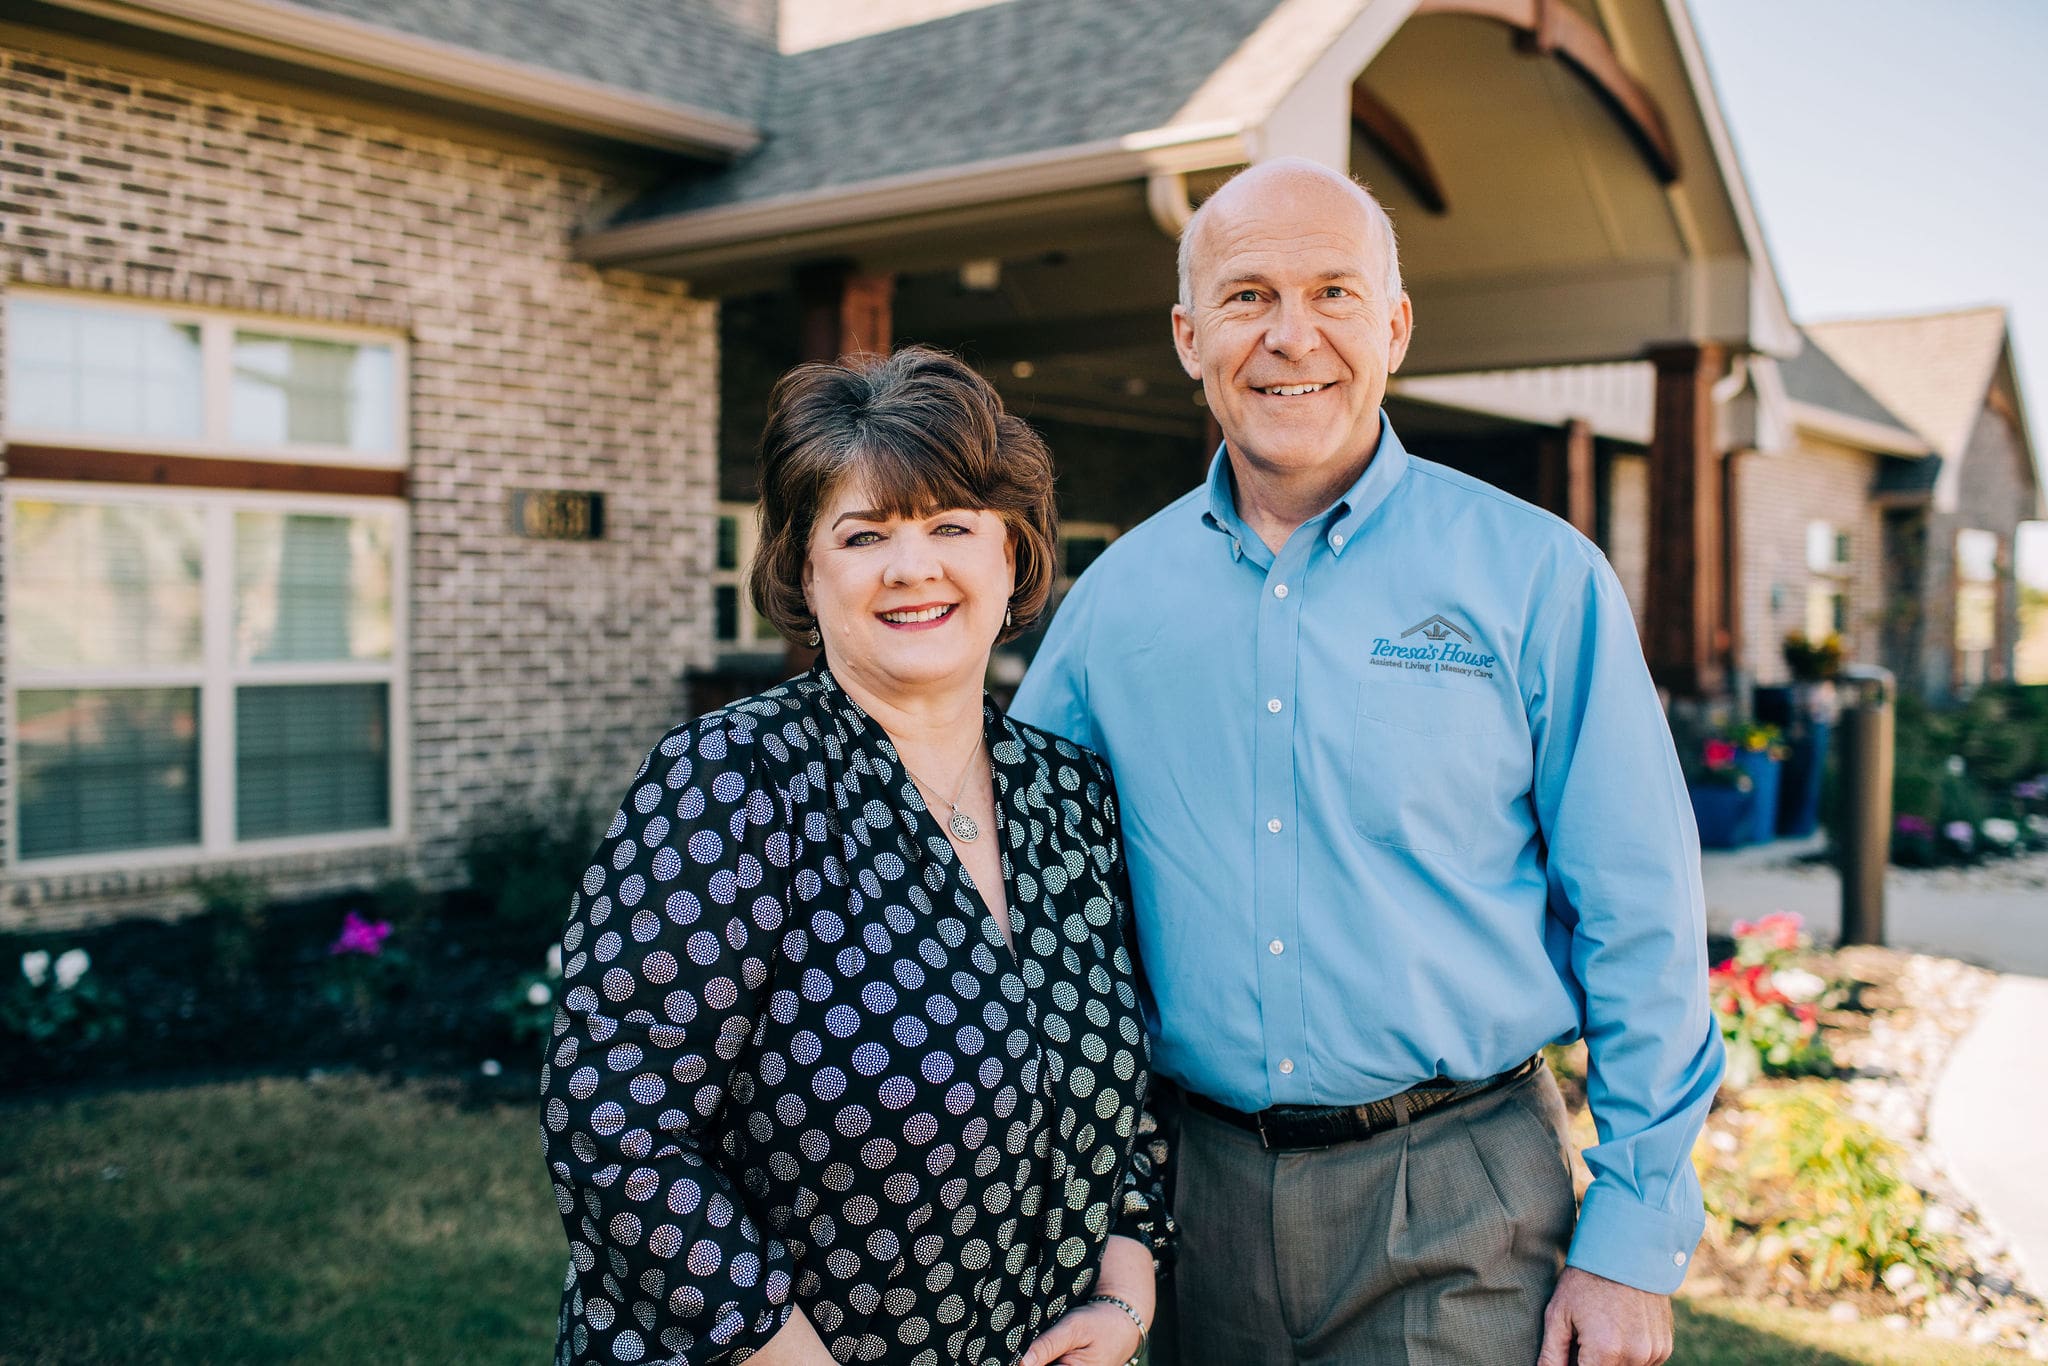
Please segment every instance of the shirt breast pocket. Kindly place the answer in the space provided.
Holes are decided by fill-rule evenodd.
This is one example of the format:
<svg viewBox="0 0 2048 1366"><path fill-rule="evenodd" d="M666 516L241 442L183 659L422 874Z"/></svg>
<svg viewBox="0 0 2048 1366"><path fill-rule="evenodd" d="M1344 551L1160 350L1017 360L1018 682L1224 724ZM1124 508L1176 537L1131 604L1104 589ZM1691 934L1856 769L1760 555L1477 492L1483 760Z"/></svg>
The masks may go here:
<svg viewBox="0 0 2048 1366"><path fill-rule="evenodd" d="M1502 721L1497 700L1488 695L1435 687L1367 684L1360 689L1348 780L1350 812L1357 834L1370 841L1394 847L1441 854L1458 854L1469 848L1495 798L1495 778L1499 770Z"/></svg>

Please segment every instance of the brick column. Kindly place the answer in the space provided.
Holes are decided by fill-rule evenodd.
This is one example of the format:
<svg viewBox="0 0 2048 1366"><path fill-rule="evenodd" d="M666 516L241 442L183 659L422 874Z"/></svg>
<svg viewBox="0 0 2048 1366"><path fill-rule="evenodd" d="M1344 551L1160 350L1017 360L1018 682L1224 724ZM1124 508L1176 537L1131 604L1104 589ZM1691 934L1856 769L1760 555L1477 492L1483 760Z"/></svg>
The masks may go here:
<svg viewBox="0 0 2048 1366"><path fill-rule="evenodd" d="M1718 453L1712 388L1725 369L1726 350L1716 343L1654 349L1649 357L1655 368L1654 422L1649 461L1650 500L1645 652L1654 679L1676 696L1701 697L1721 691L1726 682L1720 640L1724 634L1724 491Z"/></svg>
<svg viewBox="0 0 2048 1366"><path fill-rule="evenodd" d="M887 354L893 347L892 329L893 273L863 274L847 263L833 262L804 267L796 273L796 288L802 307L800 350L805 361L832 360L858 353Z"/></svg>
<svg viewBox="0 0 2048 1366"><path fill-rule="evenodd" d="M1594 435L1591 425L1583 419L1570 419L1561 432L1546 434L1539 445L1539 505L1563 518L1584 535L1592 539L1595 529L1595 466Z"/></svg>

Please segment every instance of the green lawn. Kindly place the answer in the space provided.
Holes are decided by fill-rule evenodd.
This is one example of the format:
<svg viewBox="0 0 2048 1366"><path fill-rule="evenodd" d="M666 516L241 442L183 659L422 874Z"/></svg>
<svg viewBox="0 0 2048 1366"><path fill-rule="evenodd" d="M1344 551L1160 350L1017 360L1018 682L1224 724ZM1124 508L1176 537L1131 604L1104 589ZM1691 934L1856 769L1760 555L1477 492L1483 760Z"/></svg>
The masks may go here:
<svg viewBox="0 0 2048 1366"><path fill-rule="evenodd" d="M239 1363L538 1363L548 1358L565 1247L539 1156L536 1108L528 1102L477 1102L460 1087L337 1076L315 1083L283 1079L116 1092L52 1102L0 1105L0 1362ZM1817 1316L1715 1302L1682 1304L1677 1364L1696 1366L2014 1366L2014 1354L1945 1347L1869 1325L1839 1326Z"/></svg>

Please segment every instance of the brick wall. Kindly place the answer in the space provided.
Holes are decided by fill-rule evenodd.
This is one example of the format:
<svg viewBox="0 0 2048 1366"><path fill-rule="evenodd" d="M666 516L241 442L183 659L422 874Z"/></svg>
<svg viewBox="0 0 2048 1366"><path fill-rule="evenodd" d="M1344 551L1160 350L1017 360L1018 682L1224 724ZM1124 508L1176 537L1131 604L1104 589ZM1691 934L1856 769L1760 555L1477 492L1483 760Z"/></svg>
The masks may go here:
<svg viewBox="0 0 2048 1366"><path fill-rule="evenodd" d="M1788 680L1781 647L1785 635L1805 629L1808 584L1807 535L1809 523L1822 520L1849 537L1847 628L1843 633L1846 659L1878 663L1884 602L1881 512L1870 502L1877 456L1801 435L1792 449L1783 453L1742 455L1739 476L1741 666L1754 683L1777 684Z"/></svg>
<svg viewBox="0 0 2048 1366"><path fill-rule="evenodd" d="M208 86L27 50L0 48L0 279L402 329L411 338L411 846L263 868L280 891L407 868L439 883L452 876L462 834L498 804L546 802L559 784L585 787L609 810L644 748L683 712L682 672L710 659L708 570L716 480L716 310L671 281L594 270L568 259L570 233L615 186L572 160L235 94L230 77ZM192 868L60 880L8 877L0 924L69 921L115 909L163 908ZM596 543L522 541L507 534L506 494L512 487L595 489L606 494L606 539Z"/></svg>
<svg viewBox="0 0 2048 1366"><path fill-rule="evenodd" d="M1931 698L1947 698L1953 691L1955 617L1955 536L1960 529L1983 529L1999 537L2004 590L2001 596L1998 645L1987 664L1988 681L2011 680L2018 629L2018 592L2011 580L2017 525L2030 517L2036 506L2037 492L2029 457L2017 426L2002 404L1987 403L1980 411L1964 451L1955 510L1930 516L1921 610L1924 621L1917 664L1917 685Z"/></svg>

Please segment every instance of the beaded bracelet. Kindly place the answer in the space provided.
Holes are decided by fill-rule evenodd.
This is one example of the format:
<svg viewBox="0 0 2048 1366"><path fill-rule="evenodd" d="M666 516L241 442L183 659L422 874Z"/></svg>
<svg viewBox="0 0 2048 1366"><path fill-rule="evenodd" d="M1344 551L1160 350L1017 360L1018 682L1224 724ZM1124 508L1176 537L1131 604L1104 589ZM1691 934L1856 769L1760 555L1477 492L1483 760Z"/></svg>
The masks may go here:
<svg viewBox="0 0 2048 1366"><path fill-rule="evenodd" d="M1089 1297L1087 1303L1107 1303L1115 1306L1127 1315L1139 1331L1140 1337L1139 1348L1123 1366L1134 1366L1142 1356L1149 1336L1145 1323L1133 1306L1120 1297L1105 1293L1098 1293Z"/></svg>

